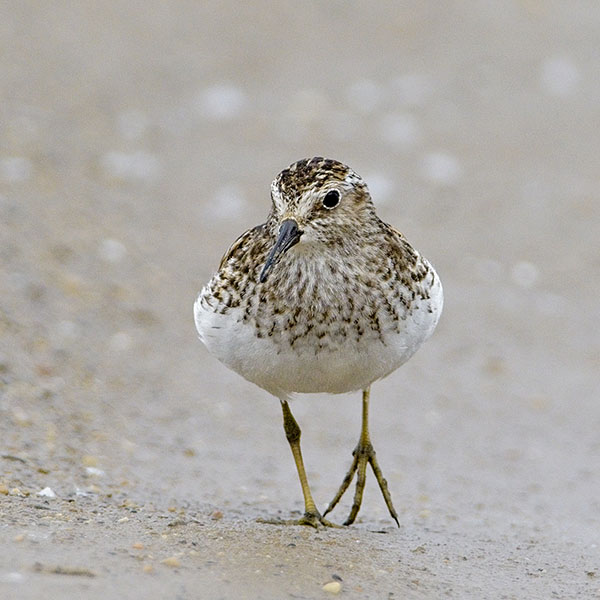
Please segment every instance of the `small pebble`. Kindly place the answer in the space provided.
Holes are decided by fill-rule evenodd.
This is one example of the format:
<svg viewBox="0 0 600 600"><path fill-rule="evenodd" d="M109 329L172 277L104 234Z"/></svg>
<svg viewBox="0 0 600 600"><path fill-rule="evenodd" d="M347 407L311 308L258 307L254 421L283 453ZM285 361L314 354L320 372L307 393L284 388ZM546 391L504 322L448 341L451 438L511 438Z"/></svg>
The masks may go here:
<svg viewBox="0 0 600 600"><path fill-rule="evenodd" d="M94 467L86 467L86 472L88 475L97 476L104 476L105 472L102 470L98 468Z"/></svg>
<svg viewBox="0 0 600 600"><path fill-rule="evenodd" d="M17 534L13 539L14 542L20 542L24 541L25 537L25 535L23 534Z"/></svg>
<svg viewBox="0 0 600 600"><path fill-rule="evenodd" d="M129 521L129 518L125 516L119 519L118 519L117 523L124 523Z"/></svg>
<svg viewBox="0 0 600 600"><path fill-rule="evenodd" d="M175 568L182 566L178 558L174 556L163 559L163 560L159 561L163 564L170 567Z"/></svg>
<svg viewBox="0 0 600 600"><path fill-rule="evenodd" d="M332 581L323 585L322 589L327 592L333 594L339 594L342 588L342 584L338 581Z"/></svg>
<svg viewBox="0 0 600 600"><path fill-rule="evenodd" d="M88 455L84 455L82 458L82 464L87 467L96 467L98 464L98 459L96 456Z"/></svg>
<svg viewBox="0 0 600 600"><path fill-rule="evenodd" d="M38 496L42 496L51 498L55 498L56 496L55 492L49 487L45 487L37 493Z"/></svg>
<svg viewBox="0 0 600 600"><path fill-rule="evenodd" d="M211 517L214 520L219 520L223 518L223 512L219 510L216 510L212 512Z"/></svg>
<svg viewBox="0 0 600 600"><path fill-rule="evenodd" d="M140 550L144 549L144 544L140 542L135 542L132 546L133 549Z"/></svg>
<svg viewBox="0 0 600 600"><path fill-rule="evenodd" d="M153 566L149 564L145 564L142 569L144 573L151 573L154 571L154 567Z"/></svg>

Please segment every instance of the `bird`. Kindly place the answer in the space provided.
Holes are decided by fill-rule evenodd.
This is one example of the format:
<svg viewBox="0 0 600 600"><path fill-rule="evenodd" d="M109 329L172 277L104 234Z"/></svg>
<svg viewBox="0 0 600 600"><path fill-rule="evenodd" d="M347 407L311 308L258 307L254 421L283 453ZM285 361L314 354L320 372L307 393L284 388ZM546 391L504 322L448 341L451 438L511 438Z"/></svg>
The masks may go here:
<svg viewBox="0 0 600 600"><path fill-rule="evenodd" d="M353 524L361 507L368 464L373 471L391 518L400 526L387 483L378 462L369 431L370 388L373 383L391 374L411 357L436 328L443 306L443 287L433 265L416 250L399 231L378 218L367 184L354 170L339 161L318 156L297 161L278 174L271 184L271 207L265 223L249 229L234 242L221 259L217 270L200 292L194 304L194 320L199 337L210 353L232 370L280 400L284 429L295 463L304 499L304 513L300 519L283 522L317 527L338 527L327 518L357 475L352 507L343 525ZM338 394L362 391L362 425L352 462L338 490L322 515L318 510L309 485L300 445L301 429L291 411L290 402L297 394L327 393Z"/></svg>

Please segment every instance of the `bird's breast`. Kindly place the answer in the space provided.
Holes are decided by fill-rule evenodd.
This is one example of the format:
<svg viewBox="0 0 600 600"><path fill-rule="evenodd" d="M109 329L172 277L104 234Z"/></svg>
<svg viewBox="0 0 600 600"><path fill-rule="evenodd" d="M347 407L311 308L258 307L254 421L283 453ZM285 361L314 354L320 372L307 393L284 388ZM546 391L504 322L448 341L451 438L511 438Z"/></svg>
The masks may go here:
<svg viewBox="0 0 600 600"><path fill-rule="evenodd" d="M245 288L244 294L225 289L216 295L209 284L197 301L195 311L197 328L204 343L220 360L249 380L279 396L292 392L322 392L339 393L361 389L396 369L411 356L433 330L441 310L441 285L432 268L426 262L427 272L419 277L398 277L391 268L388 277L369 272L367 265L355 265L353 270L341 260L291 260L285 257L264 284L237 282Z"/></svg>

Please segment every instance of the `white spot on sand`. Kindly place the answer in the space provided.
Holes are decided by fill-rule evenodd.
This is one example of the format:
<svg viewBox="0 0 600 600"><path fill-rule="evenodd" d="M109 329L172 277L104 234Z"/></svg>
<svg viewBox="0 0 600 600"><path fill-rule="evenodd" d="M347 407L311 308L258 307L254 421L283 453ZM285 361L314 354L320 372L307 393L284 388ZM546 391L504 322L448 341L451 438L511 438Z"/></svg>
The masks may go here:
<svg viewBox="0 0 600 600"><path fill-rule="evenodd" d="M196 109L199 115L205 118L215 120L230 120L240 115L246 107L247 103L247 99L245 93L238 87L230 83L220 83L207 88L199 92L195 100Z"/></svg>
<svg viewBox="0 0 600 600"><path fill-rule="evenodd" d="M27 157L14 156L0 159L0 178L10 183L16 183L25 181L30 178L33 169L31 161Z"/></svg>
<svg viewBox="0 0 600 600"><path fill-rule="evenodd" d="M51 498L55 498L56 496L55 492L49 487L46 487L36 493L39 496Z"/></svg>
<svg viewBox="0 0 600 600"><path fill-rule="evenodd" d="M105 154L102 159L102 167L107 175L114 178L134 181L155 179L160 173L160 164L158 158L154 155L144 151L140 151L129 153L117 151L110 151Z"/></svg>
<svg viewBox="0 0 600 600"><path fill-rule="evenodd" d="M131 335L125 332L116 332L111 338L109 342L109 347L111 351L116 351L120 352L127 351L132 345L133 341Z"/></svg>
<svg viewBox="0 0 600 600"><path fill-rule="evenodd" d="M101 241L98 251L99 257L106 262L117 263L121 261L125 256L127 252L126 246L117 240L108 238Z"/></svg>
<svg viewBox="0 0 600 600"><path fill-rule="evenodd" d="M434 184L441 186L451 186L456 184L462 178L462 169L457 159L453 156L449 154L440 152L435 152L429 154L424 157L421 168L421 172L422 176Z"/></svg>
<svg viewBox="0 0 600 600"><path fill-rule="evenodd" d="M85 468L87 474L92 476L96 476L100 477L105 475L105 473L103 470L96 467L86 467L86 470Z"/></svg>
<svg viewBox="0 0 600 600"><path fill-rule="evenodd" d="M513 266L510 272L512 281L519 286L525 288L531 288L536 284L539 278L539 271L536 265L530 262L524 261L520 261Z"/></svg>
<svg viewBox="0 0 600 600"><path fill-rule="evenodd" d="M421 136L420 128L416 118L410 114L405 113L403 114L389 114L384 116L381 121L379 126L381 138L392 146L399 148L407 148L418 142Z"/></svg>
<svg viewBox="0 0 600 600"><path fill-rule="evenodd" d="M23 574L18 572L9 572L0 574L0 583L18 583L22 582L25 578Z"/></svg>
<svg viewBox="0 0 600 600"><path fill-rule="evenodd" d="M580 72L576 64L569 57L554 57L545 60L541 66L540 82L544 90L549 94L556 96L567 96L575 92L581 78Z"/></svg>
<svg viewBox="0 0 600 600"><path fill-rule="evenodd" d="M236 218L240 216L245 210L247 206L247 200L243 188L237 183L231 182L218 189L208 203L202 206L202 213L204 218L222 220Z"/></svg>
<svg viewBox="0 0 600 600"><path fill-rule="evenodd" d="M367 79L361 79L352 84L346 91L346 99L349 105L355 110L364 114L372 113L379 105L383 99L383 89L378 84L371 80Z"/></svg>

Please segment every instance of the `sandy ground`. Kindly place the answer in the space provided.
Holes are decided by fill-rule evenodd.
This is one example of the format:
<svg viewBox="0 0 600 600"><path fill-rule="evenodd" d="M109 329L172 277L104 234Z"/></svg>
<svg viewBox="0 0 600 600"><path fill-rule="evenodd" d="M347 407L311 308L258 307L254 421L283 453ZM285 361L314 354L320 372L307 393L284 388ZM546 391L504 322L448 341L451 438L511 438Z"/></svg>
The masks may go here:
<svg viewBox="0 0 600 600"><path fill-rule="evenodd" d="M0 9L0 553L0 598L325 598L327 582L341 583L340 597L401 599L600 598L600 413L599 396L600 70L597 58L600 15L598 2L509 2L403 3L71 2L5 2ZM270 180L293 160L318 153L346 161L369 181L380 215L400 229L437 267L445 286L447 307L435 336L402 370L372 388L372 437L400 515L401 528L394 527L371 477L358 524L344 530L318 530L257 524L257 517L286 517L302 508L299 486L281 426L278 402L218 364L197 341L191 314L193 300L231 240L267 215ZM302 427L305 458L316 501L323 508L342 480L359 433L360 397L300 397L292 407ZM340 523L350 506L347 499L332 517Z"/></svg>

